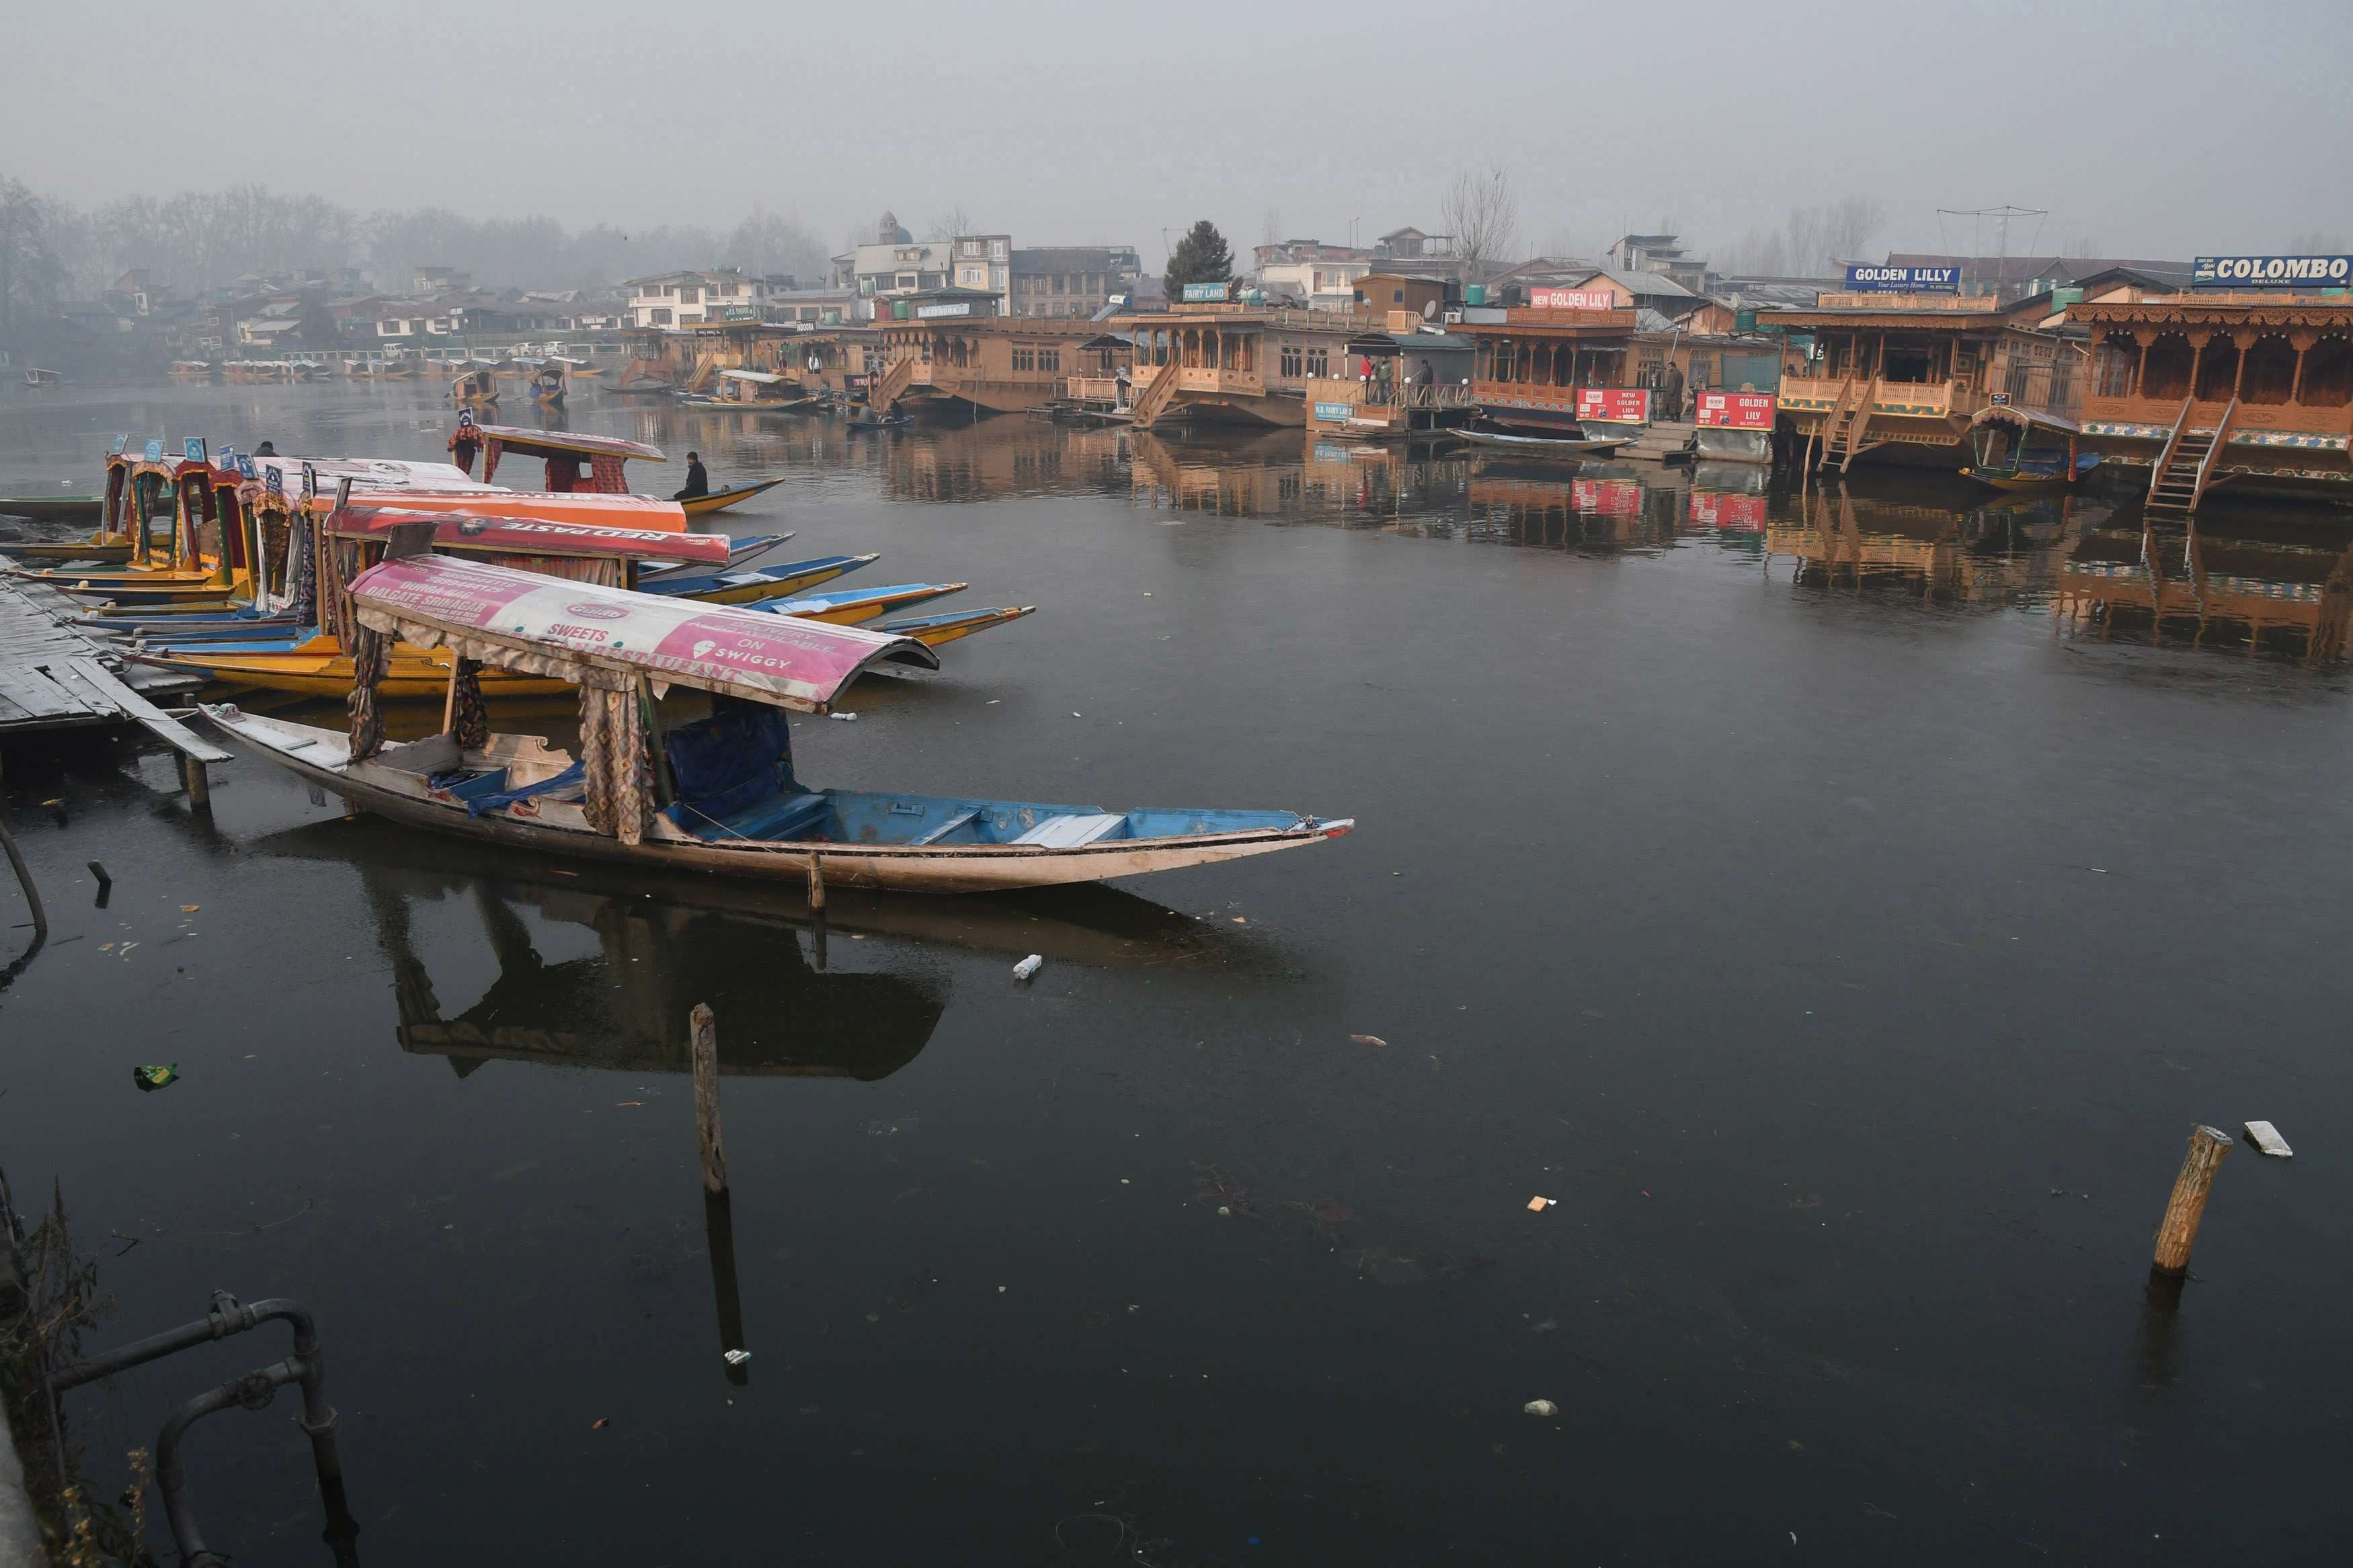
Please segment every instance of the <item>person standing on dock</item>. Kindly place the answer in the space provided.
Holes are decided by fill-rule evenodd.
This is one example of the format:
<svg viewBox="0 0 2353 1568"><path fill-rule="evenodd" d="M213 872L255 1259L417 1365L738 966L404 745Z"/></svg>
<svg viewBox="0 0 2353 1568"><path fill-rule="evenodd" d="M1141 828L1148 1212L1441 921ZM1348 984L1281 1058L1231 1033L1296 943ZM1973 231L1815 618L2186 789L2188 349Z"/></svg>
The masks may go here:
<svg viewBox="0 0 2353 1568"><path fill-rule="evenodd" d="M698 452L691 451L688 455L689 468L685 486L672 498L680 500L705 496L710 493L709 478Z"/></svg>
<svg viewBox="0 0 2353 1568"><path fill-rule="evenodd" d="M1683 419L1684 379L1680 368L1671 362L1666 367L1662 380L1663 417L1672 422Z"/></svg>

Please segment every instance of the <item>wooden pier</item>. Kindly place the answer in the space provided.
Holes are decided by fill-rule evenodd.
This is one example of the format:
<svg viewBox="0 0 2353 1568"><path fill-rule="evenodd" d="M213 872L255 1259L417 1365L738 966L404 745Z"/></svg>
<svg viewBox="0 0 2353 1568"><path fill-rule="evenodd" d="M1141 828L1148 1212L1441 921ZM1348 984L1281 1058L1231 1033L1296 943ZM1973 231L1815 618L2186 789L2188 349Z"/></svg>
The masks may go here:
<svg viewBox="0 0 2353 1568"><path fill-rule="evenodd" d="M202 682L182 674L134 666L126 668L113 649L71 627L78 606L48 585L0 574L0 739L62 728L140 724L196 764L227 762L231 754L196 735L150 700L195 690Z"/></svg>

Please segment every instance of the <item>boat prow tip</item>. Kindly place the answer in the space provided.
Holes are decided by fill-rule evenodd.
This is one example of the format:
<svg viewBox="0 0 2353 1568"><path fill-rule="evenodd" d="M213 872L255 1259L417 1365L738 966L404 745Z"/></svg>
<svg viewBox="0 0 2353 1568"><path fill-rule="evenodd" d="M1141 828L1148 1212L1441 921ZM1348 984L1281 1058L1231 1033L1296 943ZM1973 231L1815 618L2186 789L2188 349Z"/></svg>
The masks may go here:
<svg viewBox="0 0 2353 1568"><path fill-rule="evenodd" d="M1320 834L1322 837L1335 838L1346 836L1352 832L1356 825L1353 818L1332 820L1320 825Z"/></svg>

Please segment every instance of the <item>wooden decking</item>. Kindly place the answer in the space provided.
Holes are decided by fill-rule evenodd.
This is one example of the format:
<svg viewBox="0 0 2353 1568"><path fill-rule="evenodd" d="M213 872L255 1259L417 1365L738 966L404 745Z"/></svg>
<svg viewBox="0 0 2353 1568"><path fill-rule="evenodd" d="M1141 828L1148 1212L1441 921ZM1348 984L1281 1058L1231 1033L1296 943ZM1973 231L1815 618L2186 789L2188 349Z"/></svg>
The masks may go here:
<svg viewBox="0 0 2353 1568"><path fill-rule="evenodd" d="M0 574L0 738L66 727L141 724L186 756L206 763L227 762L230 753L195 735L149 700L151 696L194 690L201 682L172 672L134 666L125 675L119 658L101 644L64 624L77 612L73 603L46 585Z"/></svg>

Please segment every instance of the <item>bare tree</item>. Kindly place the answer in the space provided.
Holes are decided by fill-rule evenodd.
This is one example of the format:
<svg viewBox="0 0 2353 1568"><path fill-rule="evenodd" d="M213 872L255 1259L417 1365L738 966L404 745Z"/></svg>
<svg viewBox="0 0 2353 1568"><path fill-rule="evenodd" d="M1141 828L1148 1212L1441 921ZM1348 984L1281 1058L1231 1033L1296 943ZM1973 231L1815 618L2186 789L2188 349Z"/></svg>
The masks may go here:
<svg viewBox="0 0 2353 1568"><path fill-rule="evenodd" d="M1495 166L1483 174L1467 171L1457 174L1440 207L1441 222L1452 237L1455 261L1466 279L1503 261L1514 252L1518 243L1519 208L1505 170Z"/></svg>
<svg viewBox="0 0 2353 1568"><path fill-rule="evenodd" d="M0 179L0 337L8 335L17 324L19 311L51 301L65 272L51 247L51 213L49 205L15 179Z"/></svg>
<svg viewBox="0 0 2353 1568"><path fill-rule="evenodd" d="M1822 276L1830 265L1830 253L1821 212L1810 207L1794 207L1784 221L1783 253L1790 275L1802 277Z"/></svg>
<svg viewBox="0 0 2353 1568"><path fill-rule="evenodd" d="M2103 254L2098 240L2090 235L2084 235L2075 239L2069 247L2065 253L2068 257L2074 258L2094 258Z"/></svg>
<svg viewBox="0 0 2353 1568"><path fill-rule="evenodd" d="M1863 251L1884 227L1886 214L1884 204L1873 198L1852 195L1826 207L1820 216L1822 237L1830 259L1841 262L1862 259Z"/></svg>
<svg viewBox="0 0 2353 1568"><path fill-rule="evenodd" d="M2345 253L2348 247L2343 234L2332 234L2321 231L2308 231L2292 237L2288 248L2290 253L2303 255L2330 255Z"/></svg>
<svg viewBox="0 0 2353 1568"><path fill-rule="evenodd" d="M1264 209L1261 220L1261 244L1268 246L1278 245L1283 237L1282 231L1282 217L1278 208L1270 205Z"/></svg>
<svg viewBox="0 0 2353 1568"><path fill-rule="evenodd" d="M968 212L958 205L952 207L947 213L933 221L927 238L936 240L945 240L974 233L976 226Z"/></svg>

